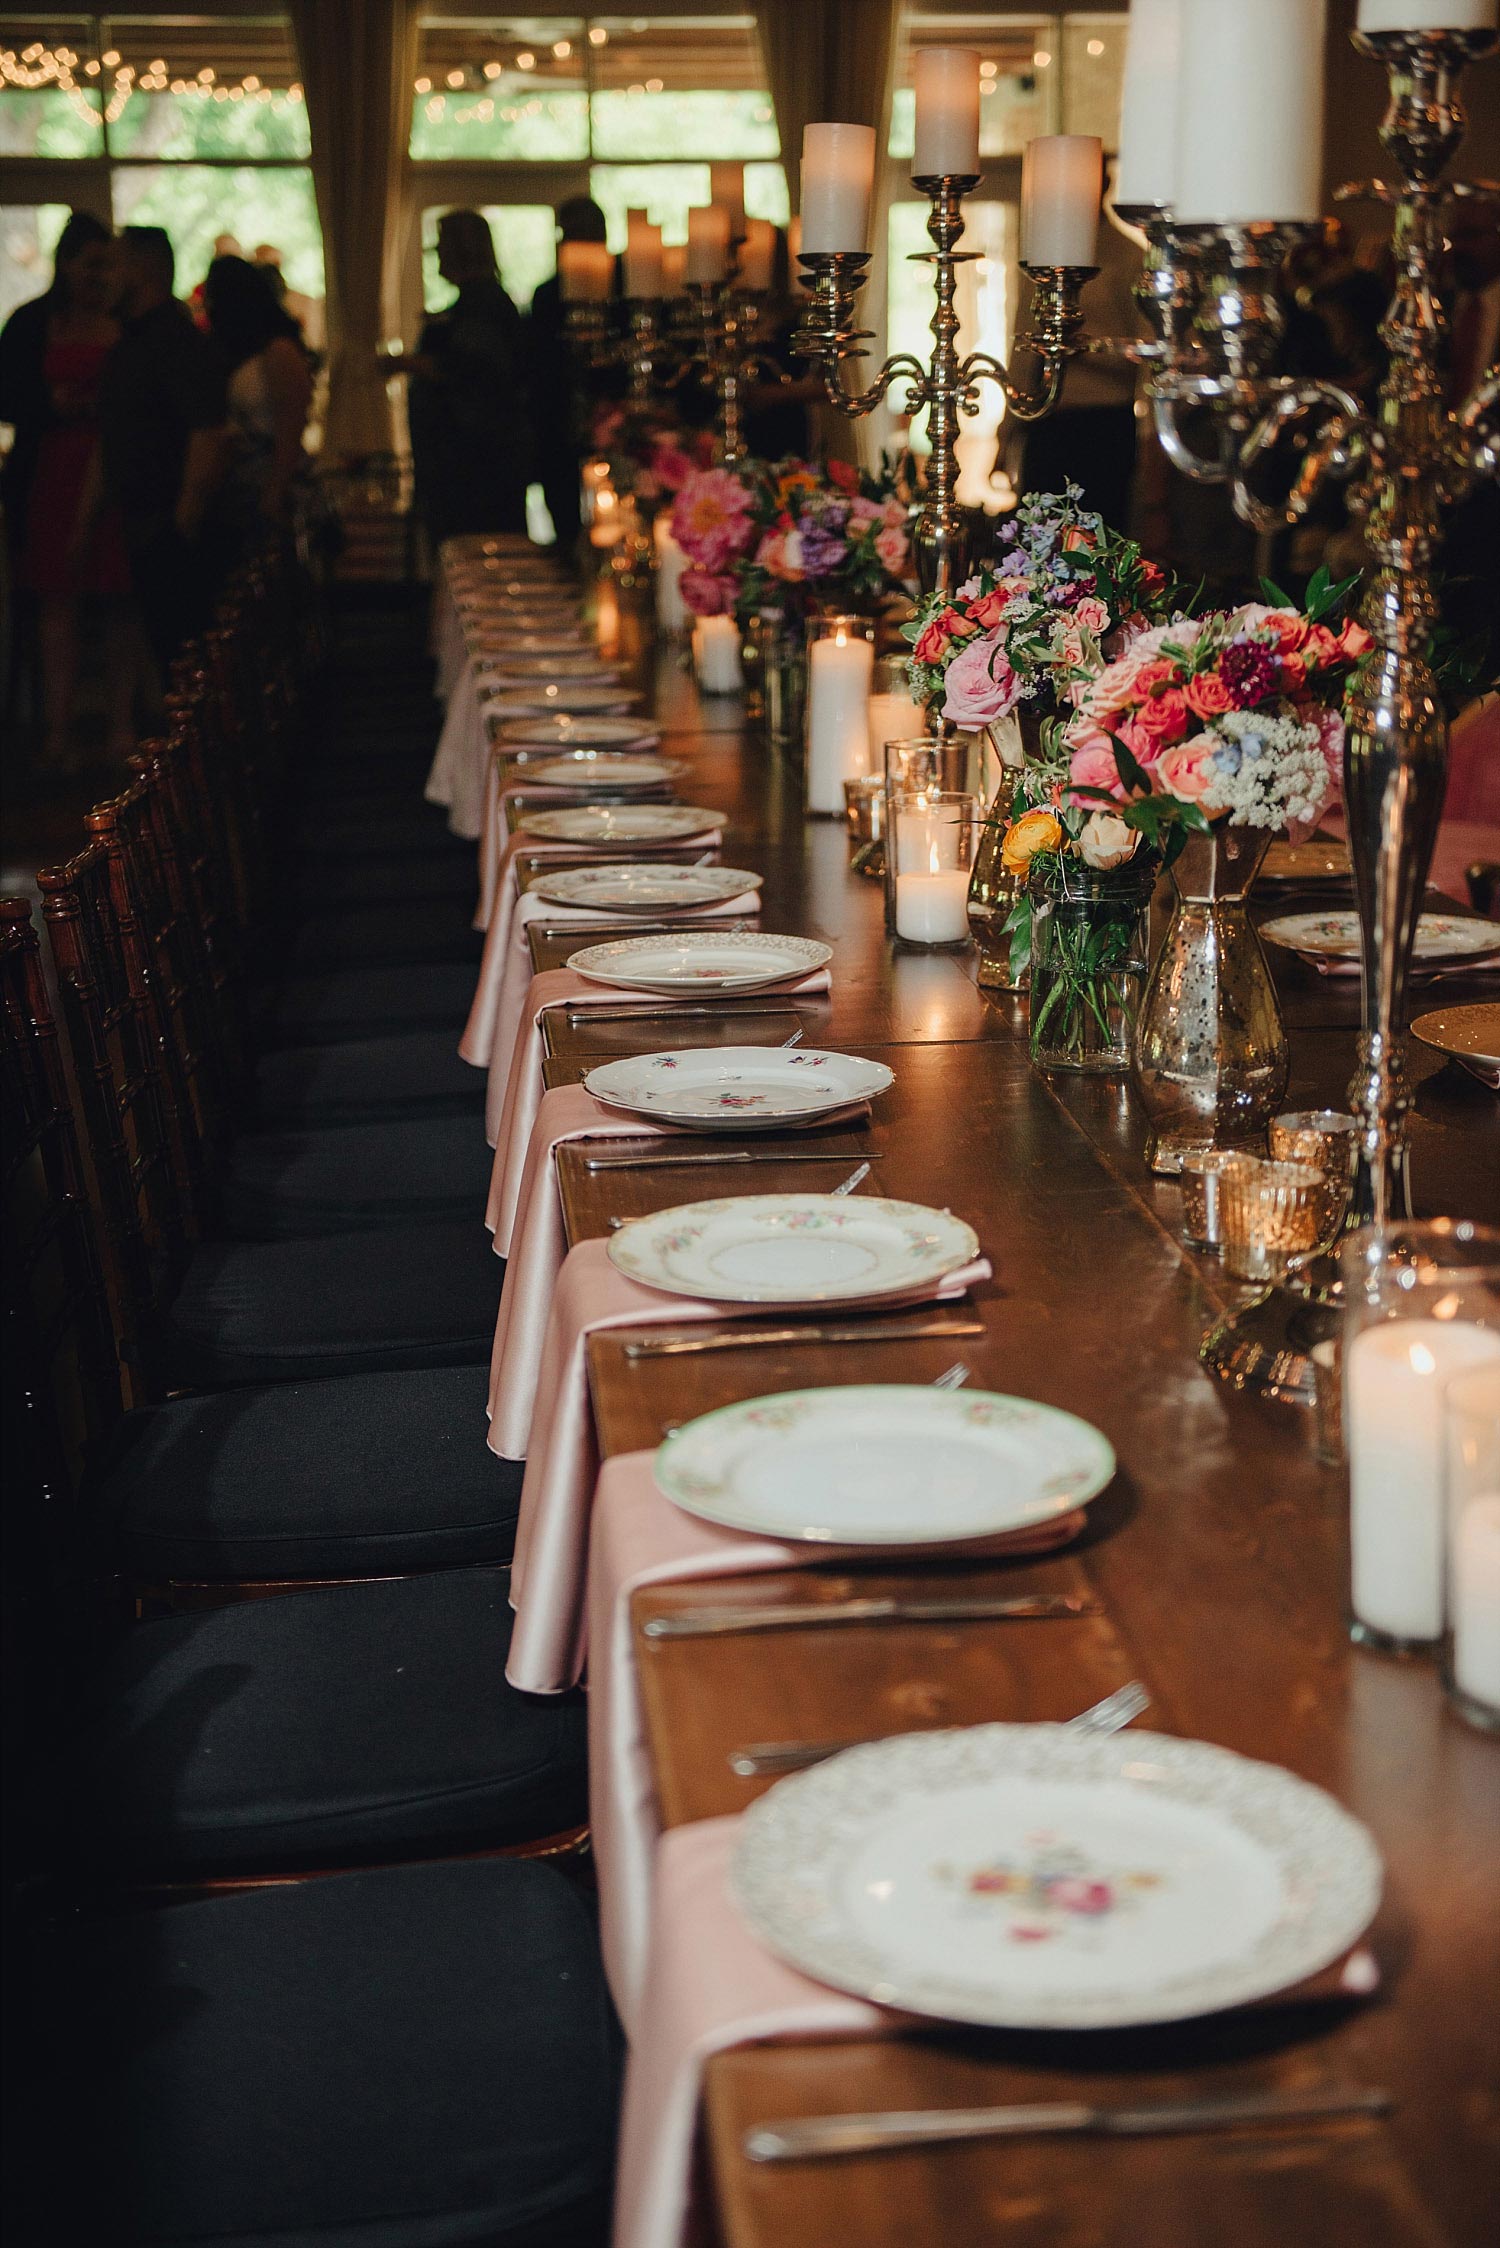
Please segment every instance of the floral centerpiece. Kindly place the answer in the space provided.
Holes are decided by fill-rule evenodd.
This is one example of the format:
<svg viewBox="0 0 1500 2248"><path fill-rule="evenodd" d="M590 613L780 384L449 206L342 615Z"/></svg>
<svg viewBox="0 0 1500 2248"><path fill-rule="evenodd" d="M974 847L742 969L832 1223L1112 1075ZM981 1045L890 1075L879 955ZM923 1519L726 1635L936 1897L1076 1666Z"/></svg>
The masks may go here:
<svg viewBox="0 0 1500 2248"><path fill-rule="evenodd" d="M696 614L736 613L742 621L766 611L797 618L827 607L869 608L901 588L912 566L907 505L897 496L894 473L887 463L873 476L834 461L821 468L795 458L773 464L755 461L701 471L686 479L673 506L672 531L691 563L682 580L683 599Z"/></svg>
<svg viewBox="0 0 1500 2248"><path fill-rule="evenodd" d="M671 413L654 403L606 402L595 409L589 435L593 452L608 461L611 483L620 495L630 494L648 512L666 499L673 499L690 477L705 468L712 459L713 435L709 430L687 430Z"/></svg>

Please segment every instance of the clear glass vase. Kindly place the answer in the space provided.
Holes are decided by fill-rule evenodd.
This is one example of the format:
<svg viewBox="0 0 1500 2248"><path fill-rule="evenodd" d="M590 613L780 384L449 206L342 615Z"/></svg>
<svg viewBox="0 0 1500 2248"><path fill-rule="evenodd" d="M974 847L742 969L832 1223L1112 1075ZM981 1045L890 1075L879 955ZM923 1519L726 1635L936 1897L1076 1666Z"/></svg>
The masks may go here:
<svg viewBox="0 0 1500 2248"><path fill-rule="evenodd" d="M1184 1158L1214 1148L1263 1146L1265 1130L1283 1101L1289 1074L1288 1044L1275 988L1248 911L1248 892L1271 839L1269 831L1223 826L1191 835L1170 870L1175 893L1172 916L1144 996L1134 1058L1135 1083L1152 1125L1146 1156L1153 1170L1170 1175L1180 1172Z"/></svg>
<svg viewBox="0 0 1500 2248"><path fill-rule="evenodd" d="M801 757L804 738L807 688L807 651L800 621L768 612L762 614L761 655L766 734L772 744Z"/></svg>
<svg viewBox="0 0 1500 2248"><path fill-rule="evenodd" d="M1031 909L1030 1036L1032 1061L1040 1068L1089 1074L1122 1074L1130 1068L1133 1034L1146 972L1148 948L1147 919L1156 873L1156 860L1142 861L1140 853L1126 868L1096 872L1075 859L1057 859L1031 877L1028 887Z"/></svg>

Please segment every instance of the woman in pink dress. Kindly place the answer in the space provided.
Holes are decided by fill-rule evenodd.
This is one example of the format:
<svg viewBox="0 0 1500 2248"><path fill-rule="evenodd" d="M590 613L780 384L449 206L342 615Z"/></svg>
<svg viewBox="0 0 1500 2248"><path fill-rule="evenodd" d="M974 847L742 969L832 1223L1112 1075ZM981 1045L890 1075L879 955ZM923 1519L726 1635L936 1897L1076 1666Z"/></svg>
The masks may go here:
<svg viewBox="0 0 1500 2248"><path fill-rule="evenodd" d="M77 767L72 725L79 670L80 603L90 601L101 618L108 713L108 753L118 760L134 746L133 705L140 660L121 525L113 511L98 508L98 392L104 364L120 333L108 309L113 283L113 249L107 229L84 214L75 214L59 243L51 289L27 313L19 343L27 360L34 420L28 432L25 491L12 498L19 538L17 589L35 598L42 674L45 764L66 772Z"/></svg>

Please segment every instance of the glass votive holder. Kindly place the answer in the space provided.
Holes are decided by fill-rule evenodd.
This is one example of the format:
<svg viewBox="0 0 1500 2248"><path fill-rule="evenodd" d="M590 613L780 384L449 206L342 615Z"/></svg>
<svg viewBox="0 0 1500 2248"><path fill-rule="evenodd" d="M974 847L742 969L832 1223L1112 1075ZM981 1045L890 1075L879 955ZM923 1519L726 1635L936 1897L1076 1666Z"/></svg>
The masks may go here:
<svg viewBox="0 0 1500 2248"><path fill-rule="evenodd" d="M1342 1465L1344 1458L1342 1418L1342 1374L1340 1337L1336 1334L1312 1345L1308 1355L1313 1369L1314 1395L1313 1446L1316 1458L1328 1465Z"/></svg>
<svg viewBox="0 0 1500 2248"><path fill-rule="evenodd" d="M881 839L884 833L885 783L883 775L870 774L848 779L843 783L846 823L852 848Z"/></svg>
<svg viewBox="0 0 1500 2248"><path fill-rule="evenodd" d="M828 614L810 619L807 628L808 680L805 725L805 809L811 815L843 816L843 781L868 772L871 764L869 710L874 662L875 620L854 614Z"/></svg>
<svg viewBox="0 0 1500 2248"><path fill-rule="evenodd" d="M913 735L888 740L883 748L887 828L889 832L890 808L899 797L939 794L942 787L936 739L932 735ZM895 935L895 867L893 850L887 848L885 855L885 923L887 934Z"/></svg>
<svg viewBox="0 0 1500 2248"><path fill-rule="evenodd" d="M1500 1364L1481 1364L1451 1378L1445 1391L1447 1568L1446 1575L1446 1646L1442 1674L1451 1702L1460 1715L1485 1730L1500 1733Z"/></svg>
<svg viewBox="0 0 1500 2248"><path fill-rule="evenodd" d="M1326 1109L1283 1113L1273 1119L1269 1128L1269 1153L1273 1160L1308 1163L1328 1173L1348 1177L1352 1171L1359 1124L1356 1118L1343 1112Z"/></svg>
<svg viewBox="0 0 1500 2248"><path fill-rule="evenodd" d="M1221 1245L1227 1273L1243 1281L1273 1283L1284 1275L1289 1257L1315 1248L1324 1235L1329 1194L1323 1172L1309 1165L1280 1163L1242 1153L1222 1168L1219 1177Z"/></svg>
<svg viewBox="0 0 1500 2248"><path fill-rule="evenodd" d="M1447 1458L1445 1391L1450 1381L1474 1368L1500 1366L1500 1231L1464 1220L1374 1224L1351 1235L1342 1247L1344 1437L1350 1472L1350 1631L1356 1643L1394 1653L1432 1650L1444 1626Z"/></svg>
<svg viewBox="0 0 1500 2248"><path fill-rule="evenodd" d="M923 729L923 711L907 684L905 659L893 657L876 657L873 668L868 714L869 735L873 765L877 771L883 770L885 743L893 739L906 739L919 735Z"/></svg>
<svg viewBox="0 0 1500 2248"><path fill-rule="evenodd" d="M967 902L978 831L979 802L969 793L921 791L888 799L886 856L894 898L895 936L899 947L923 951L967 949L970 941Z"/></svg>
<svg viewBox="0 0 1500 2248"><path fill-rule="evenodd" d="M1211 1250L1219 1249L1222 1242L1221 1209L1221 1181L1226 1168L1242 1158L1238 1151L1207 1150L1185 1157L1180 1175L1183 1192L1183 1225L1185 1236L1192 1245Z"/></svg>

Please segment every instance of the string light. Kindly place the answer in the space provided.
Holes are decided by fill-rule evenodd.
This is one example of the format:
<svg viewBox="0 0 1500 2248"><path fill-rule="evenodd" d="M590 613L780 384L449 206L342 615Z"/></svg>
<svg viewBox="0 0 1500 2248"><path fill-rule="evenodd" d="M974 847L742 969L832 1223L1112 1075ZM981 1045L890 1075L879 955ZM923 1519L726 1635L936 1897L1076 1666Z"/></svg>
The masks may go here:
<svg viewBox="0 0 1500 2248"><path fill-rule="evenodd" d="M101 117L111 125L121 117L133 94L170 94L179 99L195 97L221 103L252 99L277 106L295 106L305 99L300 84L292 83L282 92L266 87L258 75L250 72L237 84L218 82L215 69L205 64L193 78L169 77L166 59L158 55L142 69L122 60L118 49L81 61L77 53L64 45L50 50L34 41L18 54L12 49L0 50L0 83L27 92L61 93L90 127L97 127ZM102 106L92 87L79 82L99 80L108 72L108 81Z"/></svg>

